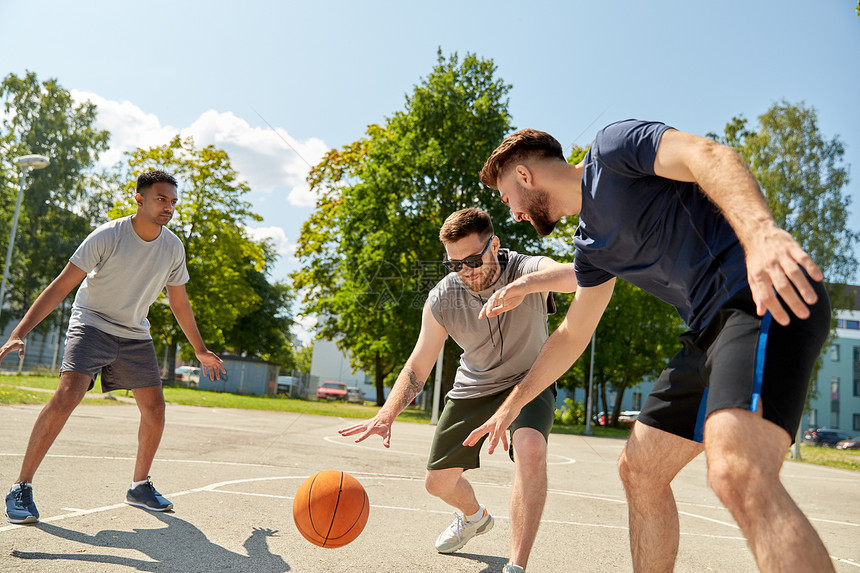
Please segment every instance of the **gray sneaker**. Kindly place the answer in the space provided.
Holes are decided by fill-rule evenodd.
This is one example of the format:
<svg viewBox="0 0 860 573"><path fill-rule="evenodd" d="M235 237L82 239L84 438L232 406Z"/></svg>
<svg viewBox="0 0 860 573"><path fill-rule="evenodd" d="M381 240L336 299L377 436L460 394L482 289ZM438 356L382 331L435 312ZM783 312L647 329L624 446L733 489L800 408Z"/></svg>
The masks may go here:
<svg viewBox="0 0 860 573"><path fill-rule="evenodd" d="M502 573L524 573L524 569L520 566L509 563L504 566Z"/></svg>
<svg viewBox="0 0 860 573"><path fill-rule="evenodd" d="M126 498L126 503L133 506L139 507L153 511L167 511L173 508L173 504L163 497L156 489L148 477L145 483L141 484L134 488L128 490Z"/></svg>
<svg viewBox="0 0 860 573"><path fill-rule="evenodd" d="M492 529L494 521L491 515L485 509L485 514L483 518L475 522L468 522L459 514L455 512L455 518L452 524L444 531L440 535L437 539L435 546L440 553L450 553L461 549L470 539L476 535L482 534Z"/></svg>

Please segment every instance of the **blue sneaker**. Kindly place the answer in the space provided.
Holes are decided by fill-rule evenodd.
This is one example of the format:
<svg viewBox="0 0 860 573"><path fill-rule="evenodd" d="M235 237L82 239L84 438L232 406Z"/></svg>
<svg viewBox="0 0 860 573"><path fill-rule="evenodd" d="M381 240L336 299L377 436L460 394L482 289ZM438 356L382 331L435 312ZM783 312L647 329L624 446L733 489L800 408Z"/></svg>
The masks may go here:
<svg viewBox="0 0 860 573"><path fill-rule="evenodd" d="M173 504L161 495L154 487L148 476L146 482L128 490L126 498L126 503L133 506L139 507L153 511L167 511L173 509Z"/></svg>
<svg viewBox="0 0 860 573"><path fill-rule="evenodd" d="M32 486L23 482L19 484L19 488L9 492L6 496L6 505L5 514L9 522L15 524L31 524L39 522L39 513L33 501Z"/></svg>

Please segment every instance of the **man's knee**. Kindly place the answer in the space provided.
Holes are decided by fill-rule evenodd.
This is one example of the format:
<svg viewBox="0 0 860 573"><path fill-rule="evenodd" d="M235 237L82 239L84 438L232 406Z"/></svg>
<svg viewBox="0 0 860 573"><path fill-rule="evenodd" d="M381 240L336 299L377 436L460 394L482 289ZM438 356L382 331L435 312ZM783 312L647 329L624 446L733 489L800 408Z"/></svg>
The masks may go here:
<svg viewBox="0 0 860 573"><path fill-rule="evenodd" d="M707 463L707 471L708 483L722 503L732 510L741 510L747 506L752 506L768 497L778 485L778 475L769 475L766 468L758 464L753 460L738 456L731 456L717 455L709 453Z"/></svg>
<svg viewBox="0 0 860 573"><path fill-rule="evenodd" d="M448 494L453 488L462 471L457 472L453 472L449 470L427 470L425 477L425 488L428 493L436 497L442 497Z"/></svg>
<svg viewBox="0 0 860 573"><path fill-rule="evenodd" d="M528 428L521 428L514 433L513 444L514 461L519 467L524 468L540 469L545 468L546 464L547 450L547 444L546 440L542 434L536 430Z"/></svg>
<svg viewBox="0 0 860 573"><path fill-rule="evenodd" d="M166 406L164 400L159 400L155 399L153 400L142 401L138 400L138 406L142 416L151 422L163 422L165 418Z"/></svg>

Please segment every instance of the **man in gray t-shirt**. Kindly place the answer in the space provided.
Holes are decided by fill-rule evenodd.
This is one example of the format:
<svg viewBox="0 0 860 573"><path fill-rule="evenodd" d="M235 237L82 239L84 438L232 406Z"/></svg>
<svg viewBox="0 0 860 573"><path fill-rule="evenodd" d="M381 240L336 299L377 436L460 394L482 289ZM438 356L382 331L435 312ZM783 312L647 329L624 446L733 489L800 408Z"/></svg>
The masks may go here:
<svg viewBox="0 0 860 573"><path fill-rule="evenodd" d="M475 209L464 209L448 216L439 233L447 254L444 264L452 271L432 289L423 310L421 330L415 347L397 379L387 401L374 418L339 431L343 437L358 434L357 443L376 433L382 437L384 446L389 447L392 421L419 394L449 334L463 350L452 390L447 394L445 406L436 428L425 479L426 490L463 512L436 540L437 551L445 553L456 551L475 535L491 530L493 518L479 502L463 471L479 467L480 443L470 448L462 444L471 431L485 422L530 368L548 336L547 313L554 311L551 292L573 292L577 286L572 264L561 264L544 257L527 256L501 248L488 213ZM511 554L505 571L523 571L537 532L546 497L546 464L547 438L554 419L555 389L553 385L531 402L511 425L511 458L516 462L511 505ZM507 311L490 319L485 314L492 308Z"/></svg>
<svg viewBox="0 0 860 573"><path fill-rule="evenodd" d="M81 284L73 304L58 388L35 422L18 478L6 498L7 521L18 524L37 523L40 517L32 498L32 480L39 465L71 413L93 386L95 377L101 372L103 390L131 389L141 413L137 455L132 483L126 495L126 503L154 511L167 511L174 506L156 491L149 478L149 471L163 432L165 407L158 364L146 317L149 307L166 287L171 309L193 348L204 372L211 377L219 378L224 369L220 358L207 349L200 335L185 289L189 277L186 269L184 248L180 240L164 226L172 217L177 199L177 182L172 176L161 171L151 171L138 177L136 193L137 210L134 215L110 221L93 231L78 248L60 274L37 299L0 350L0 359L15 350L23 358L25 336L49 314L77 285Z"/></svg>

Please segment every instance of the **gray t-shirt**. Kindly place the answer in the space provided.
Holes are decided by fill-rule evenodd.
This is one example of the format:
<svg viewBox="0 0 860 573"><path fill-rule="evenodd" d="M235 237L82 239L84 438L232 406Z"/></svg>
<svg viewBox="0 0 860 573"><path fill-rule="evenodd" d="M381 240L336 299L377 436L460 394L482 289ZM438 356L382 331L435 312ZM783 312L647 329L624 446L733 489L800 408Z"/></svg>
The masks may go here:
<svg viewBox="0 0 860 573"><path fill-rule="evenodd" d="M542 257L522 255L506 249L499 249L500 263L507 257L507 262L495 284L480 292L473 291L461 281L457 273L450 273L431 290L427 302L433 315L463 350L452 389L447 396L454 399L474 398L498 393L514 385L522 379L531 367L548 336L547 313L555 310L548 309L549 292L528 294L519 306L496 317L478 319L478 312L491 295L521 276L536 271Z"/></svg>
<svg viewBox="0 0 860 573"><path fill-rule="evenodd" d="M167 285L175 286L185 284L189 278L185 263L184 247L178 237L164 226L157 238L147 243L134 230L130 216L113 220L97 228L82 242L69 261L87 274L76 295L72 308L69 327L80 325L92 326L111 335L134 339L150 339L149 322L146 317L150 306Z"/></svg>

